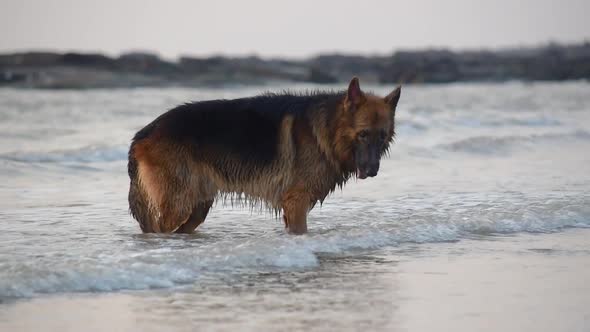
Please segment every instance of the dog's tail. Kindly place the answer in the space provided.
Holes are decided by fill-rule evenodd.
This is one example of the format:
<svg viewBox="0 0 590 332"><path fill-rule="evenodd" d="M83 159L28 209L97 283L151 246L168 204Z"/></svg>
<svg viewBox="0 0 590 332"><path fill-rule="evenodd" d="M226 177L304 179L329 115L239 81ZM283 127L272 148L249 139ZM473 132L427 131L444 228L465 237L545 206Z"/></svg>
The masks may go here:
<svg viewBox="0 0 590 332"><path fill-rule="evenodd" d="M134 154L135 142L132 142L128 157L128 172L130 179L130 186L128 198L130 212L133 217L139 222L141 229L144 233L148 233L155 232L154 226L156 221L153 214L150 209L150 201L145 190L143 190L139 179L138 162Z"/></svg>
<svg viewBox="0 0 590 332"><path fill-rule="evenodd" d="M157 125L158 118L136 133L133 138L128 155L128 174L130 178L130 186L128 198L130 214L136 219L140 225L141 229L144 233L158 232L158 223L157 216L154 212L150 198L141 181L140 170L138 158L138 153L140 149L140 145L147 143L146 141L153 133Z"/></svg>

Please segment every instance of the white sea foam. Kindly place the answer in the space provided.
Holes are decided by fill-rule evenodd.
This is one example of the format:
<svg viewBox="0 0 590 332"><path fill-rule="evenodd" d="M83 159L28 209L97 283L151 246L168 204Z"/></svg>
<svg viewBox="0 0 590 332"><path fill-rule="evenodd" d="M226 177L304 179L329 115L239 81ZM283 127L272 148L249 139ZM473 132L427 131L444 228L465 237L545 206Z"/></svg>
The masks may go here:
<svg viewBox="0 0 590 332"><path fill-rule="evenodd" d="M92 252L88 256L71 258L67 262L51 259L46 262L20 260L0 267L0 298L29 297L39 293L72 292L100 292L130 289L144 289L170 287L197 282L202 277L223 276L237 271L282 270L317 268L322 254L346 255L360 251L402 246L408 243L423 243L457 241L474 235L507 234L522 232L553 232L572 227L590 227L590 196L575 196L539 198L524 197L508 197L485 202L471 195L458 195L453 202L442 202L435 199L408 199L403 208L392 206L392 202L383 201L364 204L357 212L357 220L351 220L335 208L323 209L319 215L311 218L312 232L308 235L296 237L274 232L264 232L259 236L239 236L242 230L227 228L222 225L205 232L214 235L220 232L229 234L216 240L178 236L148 236L139 241L126 238L128 251L116 250L112 253ZM71 248L65 247L56 252L66 255ZM254 223L243 227L257 227ZM230 234L235 231L236 239ZM146 246L144 240L151 244Z"/></svg>

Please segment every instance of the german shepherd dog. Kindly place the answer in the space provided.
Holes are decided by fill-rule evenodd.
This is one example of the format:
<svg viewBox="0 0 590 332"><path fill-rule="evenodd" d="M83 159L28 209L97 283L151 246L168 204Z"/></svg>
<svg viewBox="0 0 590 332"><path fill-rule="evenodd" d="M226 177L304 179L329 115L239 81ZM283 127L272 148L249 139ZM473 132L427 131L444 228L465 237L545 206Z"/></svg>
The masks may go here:
<svg viewBox="0 0 590 332"><path fill-rule="evenodd" d="M215 199L231 199L267 207L278 214L282 209L285 226L289 233L302 234L307 232L307 214L318 201L323 202L327 195L343 185L352 177L363 179L377 175L381 157L387 152L395 134L395 112L401 91L400 86L383 98L361 91L359 81L355 76L351 81L347 90L340 92L317 92L306 94L265 94L249 98L203 101L181 105L163 114L138 132L133 138L129 153L128 171L130 178L129 204L131 213L139 223L143 232L170 233L191 233L204 221Z"/></svg>

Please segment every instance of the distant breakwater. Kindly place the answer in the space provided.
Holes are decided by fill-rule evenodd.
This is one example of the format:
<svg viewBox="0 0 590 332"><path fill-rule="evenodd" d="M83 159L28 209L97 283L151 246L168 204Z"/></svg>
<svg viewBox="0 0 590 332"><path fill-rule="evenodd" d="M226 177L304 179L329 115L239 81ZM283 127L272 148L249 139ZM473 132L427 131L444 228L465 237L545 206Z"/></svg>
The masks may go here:
<svg viewBox="0 0 590 332"><path fill-rule="evenodd" d="M176 61L168 61L150 53L128 53L115 58L101 54L75 53L31 52L8 54L0 54L0 86L8 86L30 88L93 88L159 86L221 86L231 84L270 84L277 82L335 83L348 81L352 76L357 76L367 83L432 83L498 81L518 80L536 81L590 80L590 42L569 45L551 44L540 47L516 48L500 50L454 51L439 49L408 51L398 51L390 55L370 56L335 54L325 54L302 60L268 59L255 56L241 57L216 56L208 57L196 57L182 56Z"/></svg>

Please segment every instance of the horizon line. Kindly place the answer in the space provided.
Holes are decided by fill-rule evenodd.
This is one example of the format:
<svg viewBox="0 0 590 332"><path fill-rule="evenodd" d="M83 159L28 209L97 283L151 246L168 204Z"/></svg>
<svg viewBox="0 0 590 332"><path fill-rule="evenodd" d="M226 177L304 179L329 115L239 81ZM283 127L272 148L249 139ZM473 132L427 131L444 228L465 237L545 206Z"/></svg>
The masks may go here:
<svg viewBox="0 0 590 332"><path fill-rule="evenodd" d="M393 55L399 52L449 51L455 53L482 52L496 52L540 49L553 46L564 47L580 46L590 44L590 38L585 38L582 40L573 42L571 41L558 41L550 39L543 42L524 44L515 44L502 46L480 47L457 47L438 45L431 45L416 47L397 47L388 52L366 52L339 50L327 50L315 52L305 55L263 55L255 52L233 53L225 53L221 51L202 54L188 53L180 53L176 56L170 57L163 55L158 50L139 48L133 48L116 52L89 49L85 50L70 48L57 48L41 47L0 49L0 55L6 55L28 53L49 53L64 54L68 53L89 54L97 54L104 55L115 58L130 54L147 54L156 56L161 59L177 61L184 57L195 58L212 58L216 57L231 58L246 58L253 57L268 60L278 59L283 60L306 60L315 58L320 56L333 55L369 57L385 57Z"/></svg>

